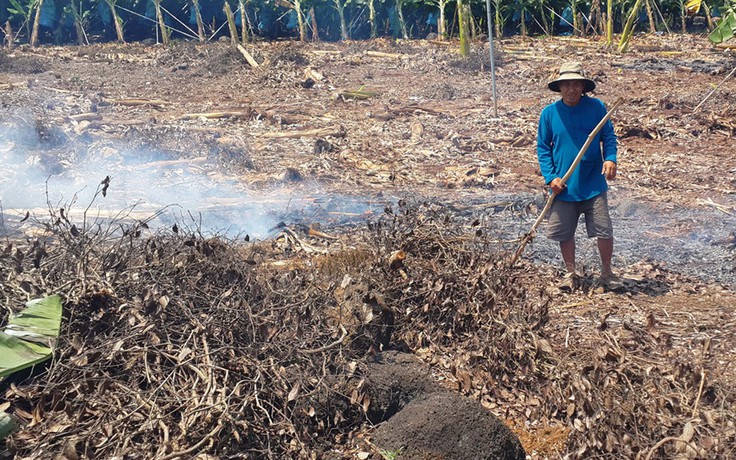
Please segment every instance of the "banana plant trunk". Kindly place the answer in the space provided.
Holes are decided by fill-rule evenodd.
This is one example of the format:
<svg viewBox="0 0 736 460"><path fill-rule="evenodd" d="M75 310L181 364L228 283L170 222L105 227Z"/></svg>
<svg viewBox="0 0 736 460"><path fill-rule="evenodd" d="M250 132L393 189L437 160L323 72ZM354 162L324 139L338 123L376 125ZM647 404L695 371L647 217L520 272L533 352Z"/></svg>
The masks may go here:
<svg viewBox="0 0 736 460"><path fill-rule="evenodd" d="M470 6L458 0L459 29L460 33L460 54L464 57L468 57L470 53L470 17Z"/></svg>
<svg viewBox="0 0 736 460"><path fill-rule="evenodd" d="M526 16L526 8L522 7L520 17L520 32L522 36L526 37L528 34L525 18Z"/></svg>
<svg viewBox="0 0 736 460"><path fill-rule="evenodd" d="M602 37L605 33L605 26L604 22L602 18L601 5L600 0L593 0L591 8L590 17L590 24L593 34L599 33Z"/></svg>
<svg viewBox="0 0 736 460"><path fill-rule="evenodd" d="M342 0L334 0L335 7L338 13L340 24L341 40L345 41L350 39L349 35L346 21L344 11L345 6Z"/></svg>
<svg viewBox="0 0 736 460"><path fill-rule="evenodd" d="M371 38L373 39L377 37L377 29L376 12L375 7L374 0L368 0L369 12L369 18L371 33Z"/></svg>
<svg viewBox="0 0 736 460"><path fill-rule="evenodd" d="M495 23L494 25L496 34L496 38L500 38L504 35L502 34L503 26L501 12L501 0L494 0L495 12Z"/></svg>
<svg viewBox="0 0 736 460"><path fill-rule="evenodd" d="M544 1L540 0L539 4L541 13L542 25L545 35L552 35L554 27L554 22L553 20L551 26L547 18L547 14L544 13L545 7Z"/></svg>
<svg viewBox="0 0 736 460"><path fill-rule="evenodd" d="M711 31L716 27L712 18L710 9L707 3L703 2L702 5L705 12L706 17L708 24L708 30Z"/></svg>
<svg viewBox="0 0 736 460"><path fill-rule="evenodd" d="M238 35L235 20L234 14L228 2L224 1L223 10L225 14L231 40L231 43L234 47L238 42Z"/></svg>
<svg viewBox="0 0 736 460"><path fill-rule="evenodd" d="M636 0L636 1L629 13L628 17L623 29L621 37L619 42L618 51L623 54L626 50L630 41L630 39L633 34L637 17L638 17L641 6L643 0Z"/></svg>
<svg viewBox="0 0 736 460"><path fill-rule="evenodd" d="M656 33L656 26L653 11L652 9L650 0L644 0L647 2L645 3L647 14L649 19L650 31L652 34Z"/></svg>
<svg viewBox="0 0 736 460"><path fill-rule="evenodd" d="M403 39L409 39L408 34L403 14L403 0L395 0L395 8L398 20L401 35Z"/></svg>
<svg viewBox="0 0 736 460"><path fill-rule="evenodd" d="M115 27L117 39L120 43L125 43L122 22L118 15L116 10L116 6L117 0L105 0L111 12L112 17Z"/></svg>
<svg viewBox="0 0 736 460"><path fill-rule="evenodd" d="M314 6L310 7L310 12L309 14L311 19L312 33L312 42L316 42L320 41L318 24L317 24L315 11L314 10Z"/></svg>
<svg viewBox="0 0 736 460"><path fill-rule="evenodd" d="M41 12L44 2L44 0L39 0L36 6L36 10L33 25L31 37L30 42L30 47L35 47L37 43L38 39L38 35L40 22L40 18Z"/></svg>
<svg viewBox="0 0 736 460"><path fill-rule="evenodd" d="M611 46L613 43L613 0L607 0L606 26L606 42L607 46Z"/></svg>
<svg viewBox="0 0 736 460"><path fill-rule="evenodd" d="M153 0L155 8L158 25L160 29L162 42L165 46L169 44L169 35L164 19L163 14L160 3L160 0Z"/></svg>
<svg viewBox="0 0 736 460"><path fill-rule="evenodd" d="M249 40L248 31L248 20L246 12L245 1L243 0L239 0L239 4L241 23L241 41L244 46Z"/></svg>
<svg viewBox="0 0 736 460"><path fill-rule="evenodd" d="M77 41L79 45L87 45L88 43L85 31L84 30L81 18L75 0L70 0L70 4L74 21L75 31L76 31Z"/></svg>
<svg viewBox="0 0 736 460"><path fill-rule="evenodd" d="M9 20L7 20L5 24L5 47L10 50L13 46L14 35L12 27Z"/></svg>
<svg viewBox="0 0 736 460"><path fill-rule="evenodd" d="M686 19L687 11L685 7L685 0L681 0L680 4L681 8L681 30L684 35L687 31L686 24Z"/></svg>
<svg viewBox="0 0 736 460"><path fill-rule="evenodd" d="M194 10L197 26L197 34L200 42L204 42L206 39L205 34L204 23L202 18L200 9L199 0L192 0L192 6Z"/></svg>
<svg viewBox="0 0 736 460"><path fill-rule="evenodd" d="M297 14L297 18L299 30L300 41L305 42L307 38L306 27L306 22L303 13L302 8L302 4L301 0L293 0L292 6L295 10Z"/></svg>
<svg viewBox="0 0 736 460"><path fill-rule="evenodd" d="M447 0L438 0L439 13L437 25L438 27L438 36L442 41L447 37L446 22L445 11L447 3Z"/></svg>

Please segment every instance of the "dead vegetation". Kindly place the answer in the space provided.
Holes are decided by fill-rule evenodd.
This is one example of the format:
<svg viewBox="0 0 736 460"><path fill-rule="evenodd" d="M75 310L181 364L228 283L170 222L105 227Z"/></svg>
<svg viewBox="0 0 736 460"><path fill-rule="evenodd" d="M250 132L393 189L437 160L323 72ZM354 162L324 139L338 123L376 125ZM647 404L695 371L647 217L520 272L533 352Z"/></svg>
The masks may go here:
<svg viewBox="0 0 736 460"><path fill-rule="evenodd" d="M549 323L554 296L543 281L549 276L530 265L509 269L505 252L486 238L495 232L493 221L469 222L437 204L423 203L388 209L362 229L333 239L286 228L271 241L247 242L202 236L196 227L151 231L144 222L92 220L80 227L66 218L68 210L58 209L39 224L46 234L27 245L7 245L0 260L6 297L19 300L49 292L62 292L66 300L62 343L50 367L30 381L7 382L4 391L12 413L23 420L25 427L10 437L7 446L17 458L52 458L64 452L87 458L140 457L168 459L208 455L223 458L332 458L366 450L366 412L371 410L364 360L390 347L414 352L458 391L511 418L571 427L566 445L548 446L577 458L611 455L621 458L671 458L678 452L691 458L729 458L734 452L734 393L732 387L716 379L718 365L709 360L716 338L700 341L671 329L669 320L651 312L644 317L584 314L562 331ZM390 257L397 249L405 252L405 258ZM533 427L516 428L522 435ZM673 442L654 445L670 437Z"/></svg>

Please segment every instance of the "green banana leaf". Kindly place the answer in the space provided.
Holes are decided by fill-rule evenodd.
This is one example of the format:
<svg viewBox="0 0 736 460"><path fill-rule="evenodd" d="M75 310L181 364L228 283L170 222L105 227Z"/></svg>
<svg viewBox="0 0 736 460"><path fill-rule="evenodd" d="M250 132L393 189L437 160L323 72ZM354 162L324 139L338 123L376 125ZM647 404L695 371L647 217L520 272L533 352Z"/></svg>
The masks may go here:
<svg viewBox="0 0 736 460"><path fill-rule="evenodd" d="M730 10L729 13L723 18L715 29L708 35L708 39L714 44L718 44L731 39L736 35L736 13Z"/></svg>
<svg viewBox="0 0 736 460"><path fill-rule="evenodd" d="M61 320L62 308L60 296L56 295L40 299L36 299L28 302L25 309L15 316L11 317L4 331L0 333L0 377L4 377L18 371L22 370L40 363L51 357L58 338Z"/></svg>

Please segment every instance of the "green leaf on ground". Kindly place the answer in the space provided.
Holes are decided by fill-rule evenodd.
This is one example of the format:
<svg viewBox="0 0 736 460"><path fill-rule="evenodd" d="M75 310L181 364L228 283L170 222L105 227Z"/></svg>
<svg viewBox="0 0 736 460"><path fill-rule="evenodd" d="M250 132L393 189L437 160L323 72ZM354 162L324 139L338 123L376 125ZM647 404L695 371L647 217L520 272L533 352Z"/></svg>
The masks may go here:
<svg viewBox="0 0 736 460"><path fill-rule="evenodd" d="M60 297L57 295L40 299L36 299L28 302L25 309L15 316L11 317L4 331L0 333L0 377L4 377L42 362L50 357L56 344L58 338L61 320L62 307Z"/></svg>

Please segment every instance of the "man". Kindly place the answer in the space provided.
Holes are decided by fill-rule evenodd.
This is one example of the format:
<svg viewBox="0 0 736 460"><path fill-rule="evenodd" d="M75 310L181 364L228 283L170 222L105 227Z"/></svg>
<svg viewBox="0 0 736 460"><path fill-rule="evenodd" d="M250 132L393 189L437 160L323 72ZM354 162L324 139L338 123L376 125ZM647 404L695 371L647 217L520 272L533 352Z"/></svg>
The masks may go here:
<svg viewBox="0 0 736 460"><path fill-rule="evenodd" d="M608 112L602 101L584 94L594 90L596 85L594 81L585 77L580 63L568 62L561 66L558 77L547 85L550 90L561 93L562 98L544 108L539 119L537 146L538 161L545 182L557 196L552 205L549 216L548 237L559 242L567 273L562 289L572 290L579 286L575 257L575 233L580 215L584 214L588 237L596 237L602 264L601 283L610 289L621 288L621 282L614 276L611 266L613 251L613 233L607 199L607 180L614 180L617 172L617 141L611 121L607 121L590 145L576 169L564 186L560 182L590 134Z"/></svg>

